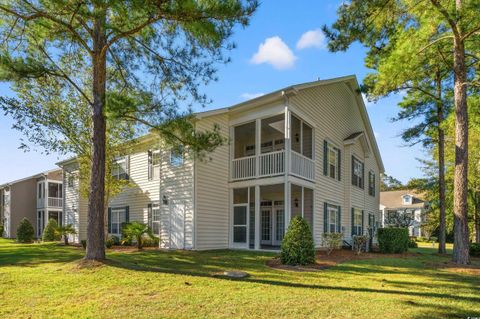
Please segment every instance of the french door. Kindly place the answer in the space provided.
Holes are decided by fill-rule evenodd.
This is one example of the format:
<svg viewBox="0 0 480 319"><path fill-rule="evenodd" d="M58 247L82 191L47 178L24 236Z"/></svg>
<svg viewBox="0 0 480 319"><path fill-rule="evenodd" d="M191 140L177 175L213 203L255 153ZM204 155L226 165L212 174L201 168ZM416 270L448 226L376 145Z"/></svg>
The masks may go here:
<svg viewBox="0 0 480 319"><path fill-rule="evenodd" d="M284 208L276 207L261 208L261 244L266 245L279 246L283 238L285 230L285 215Z"/></svg>

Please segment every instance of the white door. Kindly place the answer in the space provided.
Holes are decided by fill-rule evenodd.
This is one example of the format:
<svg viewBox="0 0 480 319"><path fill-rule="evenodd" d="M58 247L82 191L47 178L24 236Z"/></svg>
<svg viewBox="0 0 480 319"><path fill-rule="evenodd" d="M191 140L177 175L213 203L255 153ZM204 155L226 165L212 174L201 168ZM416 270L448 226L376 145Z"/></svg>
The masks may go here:
<svg viewBox="0 0 480 319"><path fill-rule="evenodd" d="M247 224L247 220L249 220L248 211L248 204L235 204L233 208L233 230L232 234L233 236L232 240L233 242L233 246L237 248L243 248L247 247L247 233L248 229Z"/></svg>
<svg viewBox="0 0 480 319"><path fill-rule="evenodd" d="M272 209L270 208L261 208L261 212L260 216L261 220L261 244L266 245L272 245L272 219L271 217L272 213Z"/></svg>
<svg viewBox="0 0 480 319"><path fill-rule="evenodd" d="M170 215L170 231L169 229L170 237L170 245L169 245L171 249L185 249L185 239L184 235L185 229L185 204L181 202L177 202L172 200L169 205Z"/></svg>
<svg viewBox="0 0 480 319"><path fill-rule="evenodd" d="M283 208L275 208L274 211L274 217L272 230L274 234L273 245L280 246L283 239L285 230L285 213Z"/></svg>

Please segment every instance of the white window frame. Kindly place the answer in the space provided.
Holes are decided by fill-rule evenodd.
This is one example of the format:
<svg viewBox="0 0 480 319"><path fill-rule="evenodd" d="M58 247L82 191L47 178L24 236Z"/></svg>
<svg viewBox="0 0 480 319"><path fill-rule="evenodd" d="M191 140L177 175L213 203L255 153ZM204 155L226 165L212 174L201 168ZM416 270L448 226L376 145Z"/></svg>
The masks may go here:
<svg viewBox="0 0 480 319"><path fill-rule="evenodd" d="M327 175L332 178L335 179L339 178L338 177L338 149L335 148L332 144L328 143L327 144L327 148L328 152L327 156L328 170ZM335 154L334 155L334 161L332 165L331 158L331 153ZM332 177L331 165L332 166L333 165L334 167L334 172Z"/></svg>
<svg viewBox="0 0 480 319"><path fill-rule="evenodd" d="M362 216L362 210L361 210L354 208L353 221L354 234L355 235L363 235L362 230L362 223L363 225Z"/></svg>
<svg viewBox="0 0 480 319"><path fill-rule="evenodd" d="M368 187L368 191L370 196L375 196L376 194L376 176L374 171L370 169L369 174ZM374 179L371 179L372 178Z"/></svg>
<svg viewBox="0 0 480 319"><path fill-rule="evenodd" d="M329 204L327 204L327 225L328 225L327 229L327 233L337 233L338 228L339 224L338 215L339 210L338 206ZM331 219L333 213L334 220L334 224L331 223ZM334 225L334 231L331 230L332 225Z"/></svg>
<svg viewBox="0 0 480 319"><path fill-rule="evenodd" d="M111 233L109 234L121 236L122 227L122 223L126 223L126 210L125 206L120 208L111 208L111 212L110 225ZM118 228L117 229L115 233L113 230L114 229L113 225L116 224ZM122 222L121 214L123 214L123 220Z"/></svg>
<svg viewBox="0 0 480 319"><path fill-rule="evenodd" d="M151 180L158 180L160 179L161 159L161 155L160 150L152 150L150 154L151 154L151 160L148 164L152 166L149 168L151 172ZM155 162L155 158L157 158L158 162L156 164Z"/></svg>
<svg viewBox="0 0 480 319"><path fill-rule="evenodd" d="M152 202L151 209L151 220L152 224L151 226L153 234L158 236L160 235L161 227L160 229L161 221L161 215L160 206L159 202ZM154 224L158 224L158 232L155 232L154 229ZM157 221L155 217L159 217Z"/></svg>
<svg viewBox="0 0 480 319"><path fill-rule="evenodd" d="M128 178L128 161L127 156L122 156L114 159L114 162L112 166L112 170L111 174L114 179L121 180L127 180ZM121 167L122 169L123 167L123 173L122 171Z"/></svg>
<svg viewBox="0 0 480 319"><path fill-rule="evenodd" d="M353 169L352 174L354 178L352 179L354 180L352 183L353 185L363 189L365 187L361 187L364 185L364 177L362 173L363 171L364 173L364 163L354 156L352 159L353 163ZM358 173L357 170L361 170Z"/></svg>

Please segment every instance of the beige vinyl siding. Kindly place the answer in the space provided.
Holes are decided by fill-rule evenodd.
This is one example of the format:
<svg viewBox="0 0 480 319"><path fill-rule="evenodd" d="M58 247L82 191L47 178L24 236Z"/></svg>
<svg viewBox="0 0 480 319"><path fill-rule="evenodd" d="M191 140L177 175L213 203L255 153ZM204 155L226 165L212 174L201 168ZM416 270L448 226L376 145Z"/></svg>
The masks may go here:
<svg viewBox="0 0 480 319"><path fill-rule="evenodd" d="M315 125L315 150L316 166L314 233L316 246L320 246L324 226L323 209L324 202L341 205L341 220L344 239L351 240L351 206L357 206L363 210L373 209L374 203L378 208L378 195L366 206L365 196L369 196L367 186L363 190L351 185L351 155L355 154L363 161L370 164L364 166L366 176L369 169L373 169L378 176L378 167L372 153L370 156L371 160L365 161L363 149L358 140L354 145L344 146L344 139L353 133L366 130L354 95L359 93L353 92L346 84L339 83L302 90L290 99L289 103L292 107L292 114L297 110ZM341 150L341 164L342 168L341 181L333 179L323 174L323 144L325 139Z"/></svg>
<svg viewBox="0 0 480 319"><path fill-rule="evenodd" d="M67 165L63 169L63 173L64 205L63 209L64 213L64 224L72 224L78 234L71 236L70 241L78 243L83 239L86 239L86 226L87 212L84 198L80 198L79 185L80 182L78 177L79 175L78 166L76 163ZM73 178L73 188L68 183L69 178Z"/></svg>
<svg viewBox="0 0 480 319"><path fill-rule="evenodd" d="M213 153L209 154L207 159L195 161L196 177L195 185L196 189L196 209L195 213L196 241L195 249L217 249L228 248L229 244L229 192L228 188L229 170L229 145L222 145L216 149ZM228 137L228 116L225 114L206 118L197 122L197 130L212 130L214 123L219 125L223 136Z"/></svg>

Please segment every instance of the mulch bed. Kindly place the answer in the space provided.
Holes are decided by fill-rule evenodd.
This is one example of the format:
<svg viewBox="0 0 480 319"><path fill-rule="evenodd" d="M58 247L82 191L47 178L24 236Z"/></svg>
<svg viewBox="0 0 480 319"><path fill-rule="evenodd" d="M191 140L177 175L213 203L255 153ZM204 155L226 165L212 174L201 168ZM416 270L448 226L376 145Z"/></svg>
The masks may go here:
<svg viewBox="0 0 480 319"><path fill-rule="evenodd" d="M317 251L315 264L312 264L303 266L299 265L295 266L281 264L279 257L267 261L266 265L272 268L283 270L296 271L302 272L307 271L319 271L330 268L340 263L352 260L362 260L380 258L403 258L417 256L420 254L416 253L388 254L374 253L376 252L368 253L364 253L357 255L354 251L345 249L335 250L328 256L325 251Z"/></svg>

